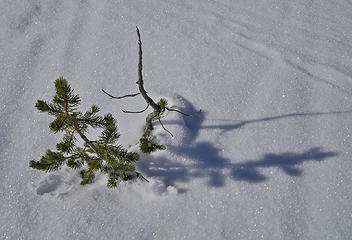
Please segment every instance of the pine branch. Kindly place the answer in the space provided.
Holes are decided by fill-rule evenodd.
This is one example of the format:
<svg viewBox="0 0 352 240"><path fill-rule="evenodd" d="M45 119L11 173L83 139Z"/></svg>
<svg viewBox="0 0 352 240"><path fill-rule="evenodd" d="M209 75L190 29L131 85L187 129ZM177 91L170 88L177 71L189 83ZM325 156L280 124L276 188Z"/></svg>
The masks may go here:
<svg viewBox="0 0 352 240"><path fill-rule="evenodd" d="M71 153L73 150L75 146L75 142L74 144L75 138L74 136L75 130L66 130L66 132L62 141L63 142L59 142L56 146L57 150L58 150L64 153Z"/></svg>
<svg viewBox="0 0 352 240"><path fill-rule="evenodd" d="M67 113L76 110L76 108L80 103L80 98L78 95L74 95L73 93L73 89L71 89L71 87L63 77L59 77L55 82L56 94L53 98L53 102L57 105L64 109L62 110Z"/></svg>
<svg viewBox="0 0 352 240"><path fill-rule="evenodd" d="M72 126L74 127L75 131L79 134L82 139L83 140L88 144L95 153L99 156L99 154L98 150L94 144L84 135L76 125Z"/></svg>
<svg viewBox="0 0 352 240"><path fill-rule="evenodd" d="M93 171L91 170L82 170L81 172L81 176L83 180L82 180L80 184L83 185L89 184L93 182L95 177L95 175Z"/></svg>
<svg viewBox="0 0 352 240"><path fill-rule="evenodd" d="M116 120L110 114L106 114L103 119L98 113L100 108L94 105L87 111L83 114L76 110L80 102L79 96L74 94L70 86L64 78L58 78L55 82L56 93L53 98L51 103L39 100L36 104L36 108L41 111L57 117L49 126L54 133L65 131L63 139L56 146L58 152L47 151L46 155L41 157L40 161L30 161L30 167L45 171L53 171L58 170L65 162L68 167L75 169L83 167L85 163L88 165L88 170L81 171L83 180L81 184L88 184L94 181L95 176L94 172L99 170L108 174L113 183L110 181L107 186L117 186L118 181L131 179L135 171L135 167L133 163L137 161L139 157L138 153L129 152L119 145L114 145L119 137L117 130ZM88 127L97 128L104 128L99 140L94 141L90 140L85 134L88 130ZM76 132L84 142L84 149L75 146L76 137L75 136Z"/></svg>
<svg viewBox="0 0 352 240"><path fill-rule="evenodd" d="M116 121L115 120L110 113L104 116L104 129L100 137L100 138L99 142L105 145L115 143L115 142L120 136L120 135L117 131Z"/></svg>
<svg viewBox="0 0 352 240"><path fill-rule="evenodd" d="M102 117L96 114L101 110L96 105L92 105L90 110L87 111L84 115L80 114L77 118L78 121L86 125L88 125L94 128L101 127L104 125L104 122Z"/></svg>
<svg viewBox="0 0 352 240"><path fill-rule="evenodd" d="M35 106L38 110L42 112L46 112L50 115L52 115L56 116L62 113L62 109L61 109L56 105L49 103L46 102L42 100L38 100Z"/></svg>
<svg viewBox="0 0 352 240"><path fill-rule="evenodd" d="M61 96L64 100L63 105L64 103L64 113L66 117L70 117L69 110L69 98L68 94L71 93L71 89L69 85L67 84L66 80L58 79L55 83L57 94L56 96ZM99 155L98 151L96 147L83 133L76 123L77 122L73 120L71 123L73 128L88 145L93 149L95 153L99 156ZM98 107L92 106L91 110L91 114L87 114L87 117L92 115L99 111ZM83 119L77 119L78 121ZM63 87L64 91L61 89Z"/></svg>
<svg viewBox="0 0 352 240"><path fill-rule="evenodd" d="M35 160L30 161L30 167L35 168L39 170L44 170L42 171L50 172L54 171L58 169L63 165L66 160L66 159L62 153L58 152L53 152L49 150L47 150L46 155L41 157L40 161L33 161Z"/></svg>
<svg viewBox="0 0 352 240"><path fill-rule="evenodd" d="M52 122L51 122L49 126L50 130L54 132L55 133L56 133L60 131L64 131L67 127L64 120L66 120L60 116L58 116L57 119L56 119Z"/></svg>

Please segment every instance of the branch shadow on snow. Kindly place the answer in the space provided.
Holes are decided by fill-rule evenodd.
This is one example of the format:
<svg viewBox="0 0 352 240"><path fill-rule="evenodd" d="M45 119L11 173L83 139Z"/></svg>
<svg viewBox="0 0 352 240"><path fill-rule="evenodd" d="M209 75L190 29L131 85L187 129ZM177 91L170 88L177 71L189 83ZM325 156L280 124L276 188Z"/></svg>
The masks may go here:
<svg viewBox="0 0 352 240"><path fill-rule="evenodd" d="M322 112L307 113L301 112L292 113L276 116L268 117L256 119L247 120L243 121L237 121L236 123L230 124L209 125L203 125L202 124L201 129L218 129L226 131L229 131L242 128L246 125L251 124L262 122L266 122L284 119L286 118L303 117L305 118L310 117L315 117L329 115L352 114L352 110L347 110L349 111L342 111Z"/></svg>
<svg viewBox="0 0 352 240"><path fill-rule="evenodd" d="M298 177L304 174L301 165L305 162L320 162L332 157L337 156L339 152L331 151L326 151L321 147L314 147L302 153L287 152L281 153L267 153L262 158L238 163L232 163L227 159L220 155L220 149L215 148L209 142L200 142L193 146L187 147L180 147L168 146L169 151L179 155L184 156L193 160L193 164L187 164L173 161L165 157L149 157L139 163L139 167L148 177L157 177L163 181L166 186L172 185L177 185L177 183L188 182L195 178L206 178L208 187L221 187L225 185L225 181L227 177L233 180L251 183L260 183L268 180L270 178L261 172L266 168L273 168L282 170L286 174L290 176Z"/></svg>
<svg viewBox="0 0 352 240"><path fill-rule="evenodd" d="M305 116L315 116L331 114L335 114L350 113L350 110L345 112L297 113L244 121L234 124L203 126L205 114L202 114L198 117L183 117L184 123L187 128L187 132L180 146L167 145L168 151L173 155L181 156L191 161L183 162L176 162L169 158L162 156L145 155L143 161L138 162L138 168L149 177L156 177L163 181L166 186L172 185L173 186L179 183L189 182L193 179L198 178L206 178L208 187L223 187L226 183L226 178L237 181L242 181L250 183L260 183L270 179L262 171L267 168L274 168L282 170L285 174L295 177L301 176L304 173L300 166L305 162L320 162L339 154L335 151L327 151L320 147L313 147L301 153L289 152L264 154L261 158L237 163L233 163L228 159L222 156L222 150L214 146L213 142L207 141L194 143L201 129L221 129L225 131L237 129L242 127L247 124L265 121L271 121L290 117ZM179 96L183 102L185 106L181 111L190 112L195 112L196 110L187 100ZM180 122L164 121L167 124L180 124Z"/></svg>
<svg viewBox="0 0 352 240"><path fill-rule="evenodd" d="M297 177L302 175L302 170L298 167L303 163L309 161L315 161L319 162L331 157L337 156L339 152L329 151L324 151L322 147L314 147L302 153L285 152L280 154L270 153L264 155L261 159L257 160L243 162L241 163L231 164L231 171L230 175L232 179L236 180L245 181L252 183L256 183L261 182L267 180L267 177L261 173L260 174L260 169L273 167L278 168L288 175Z"/></svg>
<svg viewBox="0 0 352 240"><path fill-rule="evenodd" d="M277 116L267 117L255 119L241 121L237 120L218 120L221 121L232 122L234 123L225 124L205 125L199 124L193 125L195 124L188 124L185 120L186 126L190 128L192 132L196 133L195 135L197 136L199 131L203 129L219 129L225 131L230 131L242 128L249 124L253 124L262 122L266 122L284 119L286 118L305 117L303 118L311 117L315 117L328 115L332 115L351 114L352 110L347 110L349 111L343 111L321 112L309 113L299 112L286 114ZM167 124L179 124L178 122L172 121L163 121ZM196 131L194 127L198 127ZM204 116L202 120L203 122L204 118Z"/></svg>

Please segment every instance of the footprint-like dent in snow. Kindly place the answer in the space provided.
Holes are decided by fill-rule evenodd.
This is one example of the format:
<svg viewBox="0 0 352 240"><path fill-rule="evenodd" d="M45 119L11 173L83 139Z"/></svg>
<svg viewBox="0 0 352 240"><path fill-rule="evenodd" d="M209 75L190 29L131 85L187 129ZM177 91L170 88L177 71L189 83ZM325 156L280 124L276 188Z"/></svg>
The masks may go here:
<svg viewBox="0 0 352 240"><path fill-rule="evenodd" d="M77 174L76 174L72 172L67 169L63 170L61 170L61 171L54 174L51 174L47 176L37 184L33 185L36 189L36 193L39 195L44 195L48 194L55 197L59 197L61 198L69 194L70 190L76 185L79 184L78 178Z"/></svg>
<svg viewBox="0 0 352 240"><path fill-rule="evenodd" d="M53 175L51 175L39 183L39 185L36 191L38 195L44 195L44 194L53 192L59 187L62 182L62 178L61 176L52 174Z"/></svg>

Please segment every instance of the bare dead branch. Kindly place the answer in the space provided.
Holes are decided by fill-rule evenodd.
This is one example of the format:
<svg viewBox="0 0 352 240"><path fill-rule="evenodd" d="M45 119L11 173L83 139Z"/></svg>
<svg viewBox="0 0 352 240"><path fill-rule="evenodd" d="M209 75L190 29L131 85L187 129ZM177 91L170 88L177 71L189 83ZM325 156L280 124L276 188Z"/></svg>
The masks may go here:
<svg viewBox="0 0 352 240"><path fill-rule="evenodd" d="M134 97L140 94L141 93L131 94L130 94L122 96L117 96L119 97L114 96L107 92L103 89L102 90L103 92L111 98L118 99L120 99L128 97Z"/></svg>
<svg viewBox="0 0 352 240"><path fill-rule="evenodd" d="M153 119L157 118L160 114L160 111L155 111L154 109L154 111L148 114L146 118L145 132L147 130L152 131L153 129L153 123L152 125Z"/></svg>
<svg viewBox="0 0 352 240"><path fill-rule="evenodd" d="M142 59L142 43L139 30L137 26L136 29L138 38L139 50L139 54L138 73L138 82L139 90L141 94L147 103L148 104L156 111L160 113L160 108L147 94L146 90L144 89L143 82L143 77L142 72L143 68Z"/></svg>
<svg viewBox="0 0 352 240"><path fill-rule="evenodd" d="M183 112L179 110L166 107L165 108L169 111L174 111L186 116L192 117L200 115L201 111L201 108L198 112L190 114L183 113Z"/></svg>
<svg viewBox="0 0 352 240"><path fill-rule="evenodd" d="M122 112L127 113L142 113L146 111L148 109L149 105L150 104L148 104L145 109L144 109L140 111L127 111L122 109L121 108Z"/></svg>
<svg viewBox="0 0 352 240"><path fill-rule="evenodd" d="M136 178L139 178L149 183L149 179L148 181L140 172L136 171L135 170Z"/></svg>
<svg viewBox="0 0 352 240"><path fill-rule="evenodd" d="M144 89L143 82L143 77L142 72L143 68L142 57L142 43L140 33L138 27L136 27L137 34L138 38L139 52L138 51L139 56L138 71L138 79L137 84L138 82L139 91L146 102L149 105L155 110L147 116L145 130L153 130L152 121L154 118L159 116L161 112L161 110L160 106L153 101L147 94L146 90Z"/></svg>
<svg viewBox="0 0 352 240"><path fill-rule="evenodd" d="M160 117L159 116L158 120L163 129L167 132L173 137L175 137L173 135L170 131L166 129L161 121Z"/></svg>

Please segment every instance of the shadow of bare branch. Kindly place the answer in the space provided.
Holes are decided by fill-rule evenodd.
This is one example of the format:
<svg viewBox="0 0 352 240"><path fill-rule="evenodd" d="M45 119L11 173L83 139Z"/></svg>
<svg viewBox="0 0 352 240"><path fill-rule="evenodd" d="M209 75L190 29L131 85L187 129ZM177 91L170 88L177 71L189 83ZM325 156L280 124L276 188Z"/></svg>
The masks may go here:
<svg viewBox="0 0 352 240"><path fill-rule="evenodd" d="M184 137L182 146L176 146L168 145L167 148L170 153L191 160L186 163L176 162L167 157L156 157L152 155L146 156L146 159L138 163L138 167L149 177L157 177L163 181L166 185L176 185L177 183L188 182L196 178L207 178L207 186L216 187L223 187L226 183L226 178L238 181L244 181L250 183L260 183L268 180L270 178L265 175L263 169L270 168L275 168L280 169L286 174L293 177L298 177L303 175L302 164L306 162L320 162L338 155L337 151L327 151L322 147L314 147L299 153L294 152L272 153L265 154L259 159L250 160L236 163L234 159L230 160L222 156L222 150L214 146L214 142L206 141L194 143L202 129L218 129L228 131L240 128L248 124L267 121L273 121L293 117L309 117L352 113L352 111L345 111L343 112L327 112L305 113L294 113L276 116L237 122L233 124L203 125L205 118L205 114L192 118L184 117L183 120L189 134ZM181 111L192 112L196 110L187 100L180 96L177 96L181 99L185 106ZM180 122L165 121L165 124L180 124Z"/></svg>

